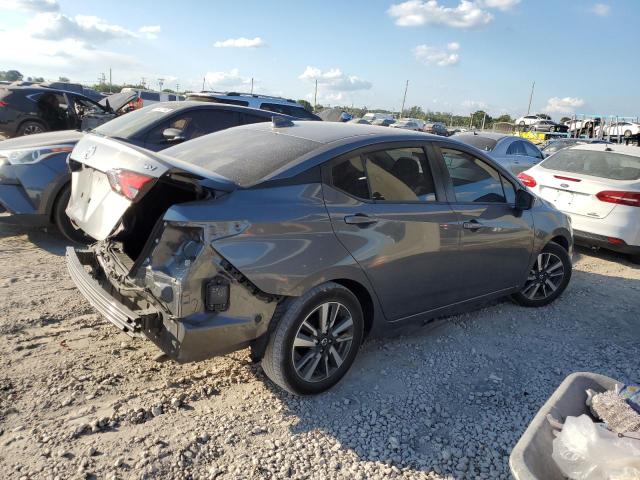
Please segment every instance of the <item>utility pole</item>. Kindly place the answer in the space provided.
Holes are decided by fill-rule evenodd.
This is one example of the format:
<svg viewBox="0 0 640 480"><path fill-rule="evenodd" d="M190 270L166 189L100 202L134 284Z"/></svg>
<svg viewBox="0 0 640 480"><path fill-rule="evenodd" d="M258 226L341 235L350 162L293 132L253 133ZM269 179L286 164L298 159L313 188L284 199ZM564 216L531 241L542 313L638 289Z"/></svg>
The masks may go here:
<svg viewBox="0 0 640 480"><path fill-rule="evenodd" d="M203 91L205 91L205 81L206 77L203 77L202 90Z"/></svg>
<svg viewBox="0 0 640 480"><path fill-rule="evenodd" d="M178 95L179 91L179 83L176 83L176 92Z"/></svg>
<svg viewBox="0 0 640 480"><path fill-rule="evenodd" d="M143 89L146 88L146 79L147 78L143 77L141 79L141 85Z"/></svg>
<svg viewBox="0 0 640 480"><path fill-rule="evenodd" d="M159 87L159 91L162 91L163 84L164 82L164 78L159 78L157 79Z"/></svg>
<svg viewBox="0 0 640 480"><path fill-rule="evenodd" d="M484 130L485 126L486 114L486 112L484 112L482 123L481 130Z"/></svg>
<svg viewBox="0 0 640 480"><path fill-rule="evenodd" d="M112 70L110 66L109 71L109 92L112 93Z"/></svg>
<svg viewBox="0 0 640 480"><path fill-rule="evenodd" d="M316 110L317 102L317 97L318 81L319 80L315 79L315 83L314 98L314 103L313 108L314 112Z"/></svg>
<svg viewBox="0 0 640 480"><path fill-rule="evenodd" d="M529 101L527 112L527 114L528 116L530 112L533 95L534 94L535 80L532 85Z"/></svg>
<svg viewBox="0 0 640 480"><path fill-rule="evenodd" d="M254 84L254 79L255 78L251 77L251 89L250 93L253 94Z"/></svg>
<svg viewBox="0 0 640 480"><path fill-rule="evenodd" d="M406 98L408 87L409 80L407 80L405 85L405 89L403 98L402 105L400 112L400 118L402 118L404 110Z"/></svg>

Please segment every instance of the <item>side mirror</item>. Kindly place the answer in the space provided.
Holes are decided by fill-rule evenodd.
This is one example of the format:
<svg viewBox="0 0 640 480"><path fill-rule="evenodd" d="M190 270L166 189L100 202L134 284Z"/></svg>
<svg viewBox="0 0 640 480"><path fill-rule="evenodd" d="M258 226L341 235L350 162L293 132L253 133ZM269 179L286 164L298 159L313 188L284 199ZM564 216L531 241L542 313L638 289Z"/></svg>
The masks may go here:
<svg viewBox="0 0 640 480"><path fill-rule="evenodd" d="M515 205L516 210L528 210L532 208L535 201L535 196L526 190L525 189L521 189L516 192Z"/></svg>
<svg viewBox="0 0 640 480"><path fill-rule="evenodd" d="M165 141L173 143L181 142L185 140L182 130L175 128L168 128L163 131L163 136Z"/></svg>

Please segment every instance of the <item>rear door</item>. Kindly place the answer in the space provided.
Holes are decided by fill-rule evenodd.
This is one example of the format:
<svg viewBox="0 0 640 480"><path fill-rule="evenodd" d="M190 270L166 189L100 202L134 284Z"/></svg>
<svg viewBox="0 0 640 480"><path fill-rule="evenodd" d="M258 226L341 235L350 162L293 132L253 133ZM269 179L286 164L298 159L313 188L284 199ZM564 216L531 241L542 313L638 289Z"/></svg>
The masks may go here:
<svg viewBox="0 0 640 480"><path fill-rule="evenodd" d="M456 226L460 228L461 236L460 251L456 258L455 270L460 272L456 283L462 300L481 296L515 287L525 278L534 238L533 220L530 211L519 211L514 209L516 184L489 162L473 154L470 150L441 144L436 148L447 179L447 194L459 220Z"/></svg>
<svg viewBox="0 0 640 480"><path fill-rule="evenodd" d="M372 147L341 156L323 167L324 197L334 230L338 238L365 271L378 296L387 319L393 321L449 304L456 295L455 288L457 273L449 267L458 249L458 233L456 229L456 216L446 201L442 184L432 168L432 151L419 142L401 144L396 143Z"/></svg>

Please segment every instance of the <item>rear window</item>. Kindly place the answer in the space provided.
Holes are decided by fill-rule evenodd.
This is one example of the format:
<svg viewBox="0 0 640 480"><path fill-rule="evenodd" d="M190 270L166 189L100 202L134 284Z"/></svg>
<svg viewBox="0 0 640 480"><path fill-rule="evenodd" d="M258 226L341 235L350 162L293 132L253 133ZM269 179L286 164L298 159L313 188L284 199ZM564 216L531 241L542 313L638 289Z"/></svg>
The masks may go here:
<svg viewBox="0 0 640 480"><path fill-rule="evenodd" d="M129 138L140 131L166 116L172 114L174 109L166 107L161 107L157 105L151 105L118 117L103 124L94 129L93 132L100 135L117 138Z"/></svg>
<svg viewBox="0 0 640 480"><path fill-rule="evenodd" d="M317 120L317 117L302 107L297 106L289 105L266 103L262 103L260 108L264 110L270 111L283 114L292 116L300 119Z"/></svg>
<svg viewBox="0 0 640 480"><path fill-rule="evenodd" d="M615 180L636 180L640 179L640 157L631 156L613 152L595 151L576 149L566 149L560 151L545 161L540 165L548 169L580 174Z"/></svg>
<svg viewBox="0 0 640 480"><path fill-rule="evenodd" d="M241 187L247 187L253 185L302 156L318 147L320 143L301 138L277 134L268 130L260 130L252 128L240 127L213 133L165 150L164 154L203 168L229 179Z"/></svg>
<svg viewBox="0 0 640 480"><path fill-rule="evenodd" d="M477 135L462 135L460 136L456 136L453 138L466 144L473 146L481 150L486 151L492 151L495 147L497 143L497 140Z"/></svg>

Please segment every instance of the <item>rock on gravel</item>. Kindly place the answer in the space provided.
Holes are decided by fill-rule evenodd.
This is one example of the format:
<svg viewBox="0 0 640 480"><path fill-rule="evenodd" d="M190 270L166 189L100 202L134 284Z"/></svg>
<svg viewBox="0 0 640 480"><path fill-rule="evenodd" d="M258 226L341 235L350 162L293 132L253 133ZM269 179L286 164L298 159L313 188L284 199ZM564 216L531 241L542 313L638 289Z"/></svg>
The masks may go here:
<svg viewBox="0 0 640 480"><path fill-rule="evenodd" d="M576 250L574 275L569 289L556 303L538 310L524 309L505 300L466 314L405 330L402 336L367 341L348 376L334 390L316 397L293 397L272 386L244 351L196 364L178 365L170 361L155 362L158 352L149 342L125 338L89 307L65 273L62 240L37 230L23 231L0 226L0 329L5 341L0 361L0 471L9 479L69 478L300 479L378 479L509 478L509 452L539 407L567 374L579 370L591 370L624 380L637 380L638 337L640 328L635 319L640 308L640 270L618 255Z"/></svg>

